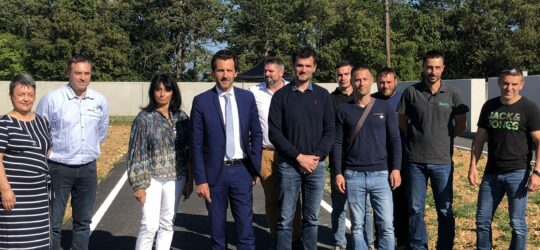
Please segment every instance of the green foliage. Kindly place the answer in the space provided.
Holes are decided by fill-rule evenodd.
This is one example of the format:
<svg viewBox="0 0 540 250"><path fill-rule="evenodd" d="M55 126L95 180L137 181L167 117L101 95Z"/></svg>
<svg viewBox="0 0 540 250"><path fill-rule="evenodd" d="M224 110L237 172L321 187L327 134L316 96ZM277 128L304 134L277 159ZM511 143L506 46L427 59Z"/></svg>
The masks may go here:
<svg viewBox="0 0 540 250"><path fill-rule="evenodd" d="M210 58L210 52L203 46L208 43L219 40L224 19L225 5L217 0L192 0L190 1L133 1L130 7L132 12L128 14L132 23L126 23L130 29L133 43L134 65L138 72L145 78L150 78L152 74L160 71L173 72L179 80L197 80L203 68L208 68L208 62Z"/></svg>
<svg viewBox="0 0 540 250"><path fill-rule="evenodd" d="M130 42L127 33L117 25L110 22L114 9L111 3L94 1L78 1L58 0L48 8L48 17L39 22L39 29L33 31L28 45L33 55L29 62L34 71L35 79L61 80L65 79L66 62L73 56L79 54L88 56L93 62L93 76L94 80L108 81L113 80L126 80L134 78L134 73L129 66L129 54Z"/></svg>
<svg viewBox="0 0 540 250"><path fill-rule="evenodd" d="M66 61L75 54L85 54L94 61L94 80L108 81L119 80L148 80L155 72L171 72L180 80L188 81L199 80L208 73L211 54L207 47L213 44L223 44L239 53L241 71L249 68L268 55L282 57L287 63L287 69L291 71L290 56L292 51L303 46L312 46L318 51L320 59L315 77L318 82L334 82L334 66L337 61L346 59L357 65L367 65L376 70L386 65L385 42L384 1L326 0L301 1L251 0L172 0L80 1L58 0L49 1L35 0L0 0L0 32L2 39L0 70L3 78L15 72L27 71L38 80L65 80ZM446 51L446 68L444 77L448 79L495 76L500 69L512 65L523 67L532 75L540 73L540 2L520 0L392 0L390 5L391 29L391 64L403 80L415 80L419 78L422 54L433 48Z"/></svg>
<svg viewBox="0 0 540 250"><path fill-rule="evenodd" d="M25 72L26 70L23 64L28 56L28 52L26 50L24 40L21 39L12 34L6 33L2 33L0 36L0 79L9 80L16 74Z"/></svg>

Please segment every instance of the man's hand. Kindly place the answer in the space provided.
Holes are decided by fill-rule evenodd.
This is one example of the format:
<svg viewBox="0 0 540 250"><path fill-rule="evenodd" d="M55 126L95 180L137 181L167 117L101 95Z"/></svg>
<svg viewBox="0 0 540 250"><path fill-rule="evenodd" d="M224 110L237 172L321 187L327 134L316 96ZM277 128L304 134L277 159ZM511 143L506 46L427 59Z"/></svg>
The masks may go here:
<svg viewBox="0 0 540 250"><path fill-rule="evenodd" d="M310 155L299 154L297 158L295 159L298 161L300 170L303 174L309 174L313 172L317 167L320 159L318 156Z"/></svg>
<svg viewBox="0 0 540 250"><path fill-rule="evenodd" d="M138 202L139 201L143 207L146 199L146 193L145 189L140 189L136 191L135 190L134 195Z"/></svg>
<svg viewBox="0 0 540 250"><path fill-rule="evenodd" d="M204 184L199 184L197 187L197 192L198 196L204 199L209 203L211 203L211 200L209 187L208 183L202 183Z"/></svg>
<svg viewBox="0 0 540 250"><path fill-rule="evenodd" d="M345 193L346 188L344 176L341 174L337 174L335 178L335 187L339 192L344 193Z"/></svg>
<svg viewBox="0 0 540 250"><path fill-rule="evenodd" d="M252 186L254 187L256 185L258 178L257 176L254 176L252 182Z"/></svg>
<svg viewBox="0 0 540 250"><path fill-rule="evenodd" d="M6 190L2 190L1 194L2 198L2 205L5 210L10 211L14 208L16 202L16 198L14 193L11 188L10 188Z"/></svg>
<svg viewBox="0 0 540 250"><path fill-rule="evenodd" d="M468 175L468 179L470 184L475 187L478 187L479 182L478 178L478 172L475 166L470 166Z"/></svg>
<svg viewBox="0 0 540 250"><path fill-rule="evenodd" d="M534 192L540 189L540 176L539 176L535 174L531 174L531 175L528 182L527 187L528 187L528 191L533 192Z"/></svg>
<svg viewBox="0 0 540 250"><path fill-rule="evenodd" d="M390 185L392 189L393 191L401 185L401 180L400 171L398 170L392 170L389 177Z"/></svg>
<svg viewBox="0 0 540 250"><path fill-rule="evenodd" d="M182 192L183 197L184 195L184 200L187 200L189 198L193 191L193 176L189 174L188 175L187 180Z"/></svg>

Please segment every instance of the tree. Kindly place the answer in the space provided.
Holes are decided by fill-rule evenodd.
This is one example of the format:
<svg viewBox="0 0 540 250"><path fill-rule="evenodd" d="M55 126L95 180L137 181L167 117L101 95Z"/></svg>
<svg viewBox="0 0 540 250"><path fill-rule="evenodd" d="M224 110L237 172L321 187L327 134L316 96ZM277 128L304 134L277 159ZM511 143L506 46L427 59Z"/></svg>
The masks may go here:
<svg viewBox="0 0 540 250"><path fill-rule="evenodd" d="M130 30L133 47L132 52L135 68L145 78L149 78L158 71L173 72L179 80L197 80L201 72L201 66L206 68L211 54L203 45L220 40L221 32L224 21L226 6L221 0L210 0L170 1L164 0L162 1L132 1L129 22L124 24L126 29Z"/></svg>
<svg viewBox="0 0 540 250"><path fill-rule="evenodd" d="M65 80L66 63L73 55L87 55L93 62L93 79L101 81L134 79L134 72L130 67L129 57L130 43L127 33L114 23L110 22L114 3L103 1L77 1L59 0L51 3L48 7L47 17L39 21L38 29L32 31L28 46L32 54L29 64L36 79L59 80Z"/></svg>
<svg viewBox="0 0 540 250"><path fill-rule="evenodd" d="M26 50L24 40L21 39L12 34L6 33L2 33L0 36L0 79L6 80L10 80L14 76L19 73L27 72L27 70L24 66L25 61L28 56L28 52Z"/></svg>
<svg viewBox="0 0 540 250"><path fill-rule="evenodd" d="M299 47L310 46L316 49L319 55L319 61L317 67L316 79L323 82L334 81L334 66L337 61L348 59L356 63L368 62L378 66L384 64L384 25L382 16L378 17L377 13L382 13L382 9L378 11L374 9L381 3L363 2L351 0L341 0L331 1L325 0L305 1L297 0L288 2L286 9L281 2L268 0L251 1L245 0L232 1L234 9L227 36L228 46L240 53L243 65L252 65L258 62L266 55L276 55L286 59L290 58L291 52Z"/></svg>

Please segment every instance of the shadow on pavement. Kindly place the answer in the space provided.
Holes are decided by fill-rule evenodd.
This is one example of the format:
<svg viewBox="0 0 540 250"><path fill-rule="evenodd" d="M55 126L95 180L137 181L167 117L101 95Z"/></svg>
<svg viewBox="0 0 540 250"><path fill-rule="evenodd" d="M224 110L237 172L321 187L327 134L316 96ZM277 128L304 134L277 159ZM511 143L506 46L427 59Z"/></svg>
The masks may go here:
<svg viewBox="0 0 540 250"><path fill-rule="evenodd" d="M105 231L97 230L92 233L89 245L89 249L93 249L97 250L106 249L130 250L135 249L136 237L130 236L114 236L109 232Z"/></svg>
<svg viewBox="0 0 540 250"><path fill-rule="evenodd" d="M92 233L90 238L89 245L89 249L102 250L131 250L135 248L136 238L131 236L113 236L110 232L97 230ZM72 230L62 230L61 245L63 249L70 249L72 245Z"/></svg>
<svg viewBox="0 0 540 250"><path fill-rule="evenodd" d="M181 213L176 213L175 227L181 227L175 229L172 247L174 249L211 249L211 241L209 233L210 226L208 216L204 215L197 215ZM265 230L266 226L266 219L265 215L259 214L254 214L253 218L256 241L256 249L267 249L270 245L270 238L268 232ZM226 226L228 243L234 247L231 249L236 249L236 232L234 223L229 221Z"/></svg>

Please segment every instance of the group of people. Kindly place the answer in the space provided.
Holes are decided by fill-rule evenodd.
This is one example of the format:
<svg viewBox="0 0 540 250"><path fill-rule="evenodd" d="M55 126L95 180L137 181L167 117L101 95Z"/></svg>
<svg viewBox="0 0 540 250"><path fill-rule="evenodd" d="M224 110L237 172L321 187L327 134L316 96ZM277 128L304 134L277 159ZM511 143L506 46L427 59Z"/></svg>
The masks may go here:
<svg viewBox="0 0 540 250"><path fill-rule="evenodd" d="M246 91L233 85L239 66L236 53L228 50L217 51L211 59L211 68L216 86L194 97L190 117L181 108L182 100L177 81L169 74L157 74L152 78L148 92L149 102L134 119L131 130L128 153L128 178L137 201L141 204L142 216L135 249L170 249L174 232L173 223L180 196L188 198L195 188L198 196L204 199L209 217L212 249L227 249L226 217L229 203L235 222L238 249L255 249L255 234L252 226L253 188L259 179L264 189L266 214L272 242L270 249L317 249L320 202L323 196L328 162L330 171L334 249L346 249L345 211L349 208L353 249L428 249L428 237L424 217L428 178L432 188L438 222L436 249L452 249L455 236L455 221L452 209L453 193L453 138L465 130L468 109L460 90L442 81L445 64L443 52L431 51L424 55L421 81L400 92L396 89L398 73L387 67L379 70L374 80L371 68L343 61L336 64L337 88L331 93L312 81L317 68L317 52L310 48L302 48L292 55L293 81L283 80L285 69L283 60L272 56L264 61L264 81ZM36 87L34 80L28 75L18 75L10 82L9 89L13 110L0 118L0 249L59 249L64 211L70 194L73 211L73 249L87 249L90 234L91 214L96 192L96 160L100 153L100 145L106 138L109 120L107 100L89 87L93 67L89 59L78 56L67 62L69 84L49 93L40 100L36 112L32 112ZM477 132L472 143L469 178L471 184L479 187L477 218L477 249L491 249L491 223L495 210L506 193L512 231L511 249L525 249L527 234L526 214L527 194L540 188L540 156L536 155L534 167L530 166L534 150L540 150L540 111L534 102L519 94L525 83L520 69L511 68L500 73L498 84L502 95L486 102L481 111ZM477 166L486 137L488 142L488 160L483 179L479 179ZM375 79L379 91L371 95L371 86Z"/></svg>
<svg viewBox="0 0 540 250"><path fill-rule="evenodd" d="M320 206L326 179L326 162L330 164L332 192L332 228L334 235L334 249L346 249L345 224L345 207L350 208L353 249L428 249L428 236L424 217L428 179L432 188L438 222L436 249L453 249L455 234L455 220L452 208L453 196L453 139L466 129L468 107L460 90L442 80L445 64L444 53L430 50L423 57L422 80L401 92L396 90L397 73L389 67L378 70L376 77L378 92L371 95L372 71L368 66L354 66L344 60L336 65L337 89L331 93L311 81L317 68L317 54L312 48L303 48L292 55L293 79L290 83L284 80L284 62L278 58L267 58L264 63L265 80L247 91L232 86L239 67L236 55L225 49L214 54L211 64L217 86L195 97L191 111L193 172L198 195L205 200L210 218L212 249L226 249L225 227L227 206L230 202L235 221L238 249L255 249L255 240L252 226L252 187L260 176L265 196L265 208L272 241L271 249L316 249ZM502 94L484 105L472 147L469 180L475 186L479 182L476 167L487 134L489 148L487 168L480 186L477 219L477 248L491 249L491 223L495 210L505 193L508 197L512 230L511 249L525 249L527 233L525 218L528 191L540 189L540 156L536 156L535 164L531 170L532 151L539 149L540 111L534 103L518 93L524 85L524 77L518 68L501 71L498 84Z"/></svg>
<svg viewBox="0 0 540 250"><path fill-rule="evenodd" d="M36 85L31 76L23 74L15 76L9 84L9 95L14 109L0 118L0 193L1 197L0 218L0 249L61 249L61 234L65 211L70 195L71 199L73 230L72 249L88 249L92 211L95 198L97 181L96 172L96 160L100 154L100 146L106 138L109 125L109 114L107 101L104 96L89 88L92 72L92 65L90 60L79 55L68 60L67 67L68 84L48 93L39 102L35 112L32 111L36 92Z"/></svg>

